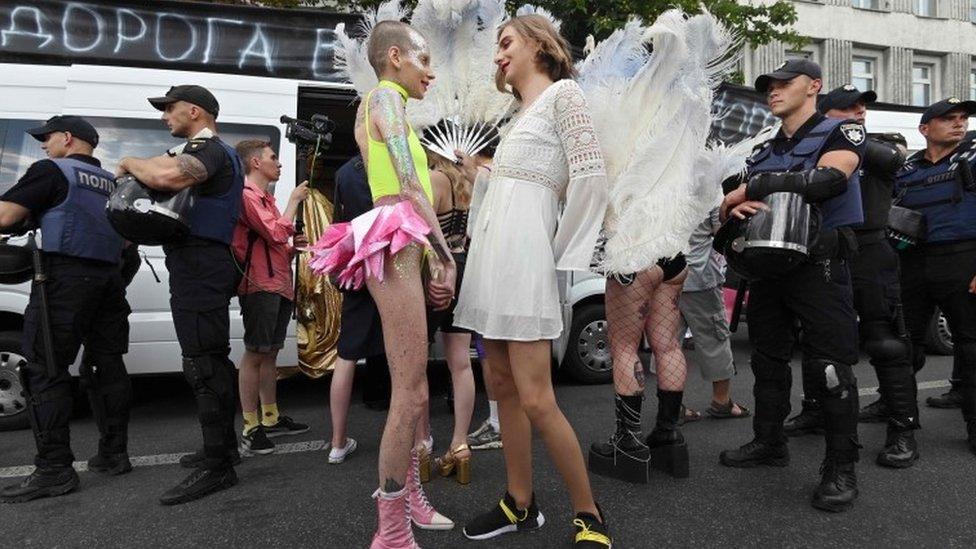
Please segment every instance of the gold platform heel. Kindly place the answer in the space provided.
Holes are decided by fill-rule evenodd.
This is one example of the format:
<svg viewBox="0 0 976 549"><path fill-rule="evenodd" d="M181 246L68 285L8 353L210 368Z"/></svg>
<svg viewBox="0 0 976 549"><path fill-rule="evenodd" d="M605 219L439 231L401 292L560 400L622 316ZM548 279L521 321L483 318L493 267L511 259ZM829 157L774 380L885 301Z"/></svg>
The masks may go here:
<svg viewBox="0 0 976 549"><path fill-rule="evenodd" d="M457 482L462 485L466 485L470 483L471 477L471 456L458 457L457 454L464 451L471 452L467 444L462 444L451 450L442 457L437 459L437 465L439 473L442 477L448 477L455 474Z"/></svg>
<svg viewBox="0 0 976 549"><path fill-rule="evenodd" d="M431 468L432 470L431 458L424 445L420 445L416 450L418 457L418 461L419 475L421 483L428 483L431 479Z"/></svg>

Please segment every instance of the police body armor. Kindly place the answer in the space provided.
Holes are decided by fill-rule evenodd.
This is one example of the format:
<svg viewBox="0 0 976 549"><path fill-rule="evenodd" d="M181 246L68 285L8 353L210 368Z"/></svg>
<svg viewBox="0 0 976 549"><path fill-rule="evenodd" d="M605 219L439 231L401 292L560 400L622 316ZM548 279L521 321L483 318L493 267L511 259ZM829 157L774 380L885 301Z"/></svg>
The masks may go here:
<svg viewBox="0 0 976 549"><path fill-rule="evenodd" d="M976 239L976 185L973 181L972 165L976 156L976 143L964 142L948 161L922 167L919 162L924 156L924 150L912 155L897 176L896 187L896 203L899 208L893 208L892 215L889 219L889 234L897 241L903 244L907 241L934 243L959 241ZM922 222L913 235L905 233L909 230L894 224L898 222L895 216L921 218ZM906 208L907 212L895 211Z"/></svg>
<svg viewBox="0 0 976 549"><path fill-rule="evenodd" d="M753 280L783 276L807 260L817 235L822 231L859 223L863 220L859 175L856 171L850 178L845 193L811 207L799 194L786 192L773 193L762 199L769 209L760 211L738 225L738 235L728 239L720 251L724 253L730 267L742 277ZM828 137L844 121L828 118L816 125L792 150L777 154L773 149L772 141L767 142L748 161L747 176L769 172L805 171L816 167Z"/></svg>
<svg viewBox="0 0 976 549"><path fill-rule="evenodd" d="M119 263L124 240L112 227L105 213L105 206L116 186L113 174L105 170L85 162L67 158L53 160L68 181L67 197L62 203L47 211L40 219L43 251L81 258L98 260L113 263Z"/></svg>
<svg viewBox="0 0 976 549"><path fill-rule="evenodd" d="M234 227L238 219L243 189L243 172L239 158L234 149L217 139L211 140L222 146L230 158L233 169L233 183L225 194L217 196L200 196L195 187L188 187L176 193L157 191L149 188L131 176L120 177L118 186L107 207L113 226L127 239L138 244L159 245L177 242L190 235L227 244L231 244Z"/></svg>

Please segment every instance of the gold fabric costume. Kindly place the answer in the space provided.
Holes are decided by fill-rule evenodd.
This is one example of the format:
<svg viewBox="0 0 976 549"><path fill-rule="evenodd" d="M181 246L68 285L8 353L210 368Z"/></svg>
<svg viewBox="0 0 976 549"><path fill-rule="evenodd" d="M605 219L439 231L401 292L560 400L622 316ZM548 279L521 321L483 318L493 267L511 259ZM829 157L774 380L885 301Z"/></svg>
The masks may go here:
<svg viewBox="0 0 976 549"><path fill-rule="evenodd" d="M303 253L299 255L298 274L298 291L296 297L296 308L298 321L296 338L298 347L299 369L306 375L313 378L321 377L333 369L337 353L336 347L339 335L342 295L331 283L328 278L314 275L307 265L309 254ZM310 243L315 243L331 222L334 206L324 193L312 188L303 204L304 232Z"/></svg>

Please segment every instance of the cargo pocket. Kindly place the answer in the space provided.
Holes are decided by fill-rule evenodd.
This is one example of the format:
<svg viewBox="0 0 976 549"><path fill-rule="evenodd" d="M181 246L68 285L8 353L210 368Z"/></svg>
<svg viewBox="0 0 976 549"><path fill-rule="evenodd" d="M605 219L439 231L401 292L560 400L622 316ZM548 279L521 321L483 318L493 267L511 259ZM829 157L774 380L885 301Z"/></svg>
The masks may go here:
<svg viewBox="0 0 976 549"><path fill-rule="evenodd" d="M711 316L717 342L718 341L724 341L730 338L731 333L727 322L724 313L716 313Z"/></svg>

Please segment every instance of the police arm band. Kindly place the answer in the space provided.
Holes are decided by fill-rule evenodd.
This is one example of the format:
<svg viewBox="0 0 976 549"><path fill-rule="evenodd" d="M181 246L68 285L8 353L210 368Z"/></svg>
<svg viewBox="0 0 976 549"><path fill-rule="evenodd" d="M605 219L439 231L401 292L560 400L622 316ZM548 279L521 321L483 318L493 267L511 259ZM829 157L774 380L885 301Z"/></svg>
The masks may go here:
<svg viewBox="0 0 976 549"><path fill-rule="evenodd" d="M832 167L817 167L810 170L799 172L774 172L757 174L750 179L746 188L746 199L751 200L760 200L770 194L778 192L792 192L802 195L808 202L817 203L840 195L847 189L848 177L841 171Z"/></svg>
<svg viewBox="0 0 976 549"><path fill-rule="evenodd" d="M865 146L863 160L863 165L868 171L880 174L888 175L892 175L900 169L904 163L905 157L899 149L893 144L873 139L867 139Z"/></svg>

